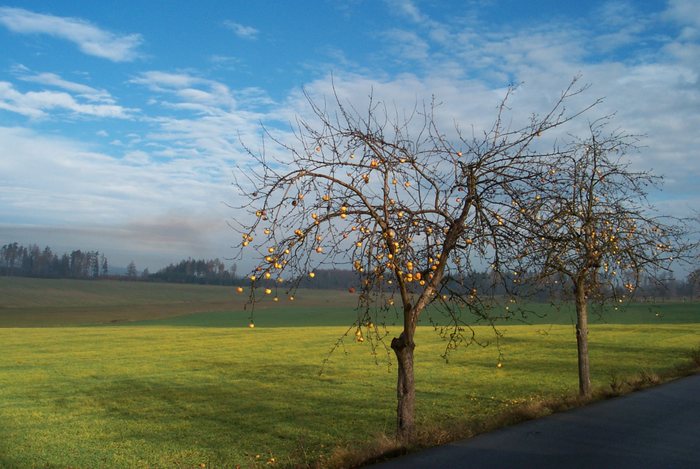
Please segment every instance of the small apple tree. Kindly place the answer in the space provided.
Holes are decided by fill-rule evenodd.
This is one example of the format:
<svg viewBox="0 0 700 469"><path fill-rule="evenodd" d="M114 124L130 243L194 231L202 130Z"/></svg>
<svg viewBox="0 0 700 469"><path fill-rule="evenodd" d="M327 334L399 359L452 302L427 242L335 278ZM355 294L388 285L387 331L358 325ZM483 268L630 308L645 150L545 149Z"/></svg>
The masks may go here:
<svg viewBox="0 0 700 469"><path fill-rule="evenodd" d="M358 276L359 305L355 336L359 342L367 337L378 344L388 334L382 324L382 315L394 310L402 323L402 330L390 343L398 363L397 398L397 433L400 438L410 437L414 429L415 384L414 379L414 337L418 321L426 309L447 341L446 350L475 341L468 319L489 319L489 302L476 287L474 272L493 265L496 273L501 250L515 241L512 234L520 231L507 216L513 197L524 198L540 179L541 160L551 158L551 152L542 152L533 145L544 132L570 121L584 111L568 113L563 104L581 92L574 79L545 115L532 115L526 126L512 130L505 122L509 92L499 108L493 125L487 130L467 136L458 128L450 139L437 128L433 105L415 109L407 118L371 98L363 114L336 96L331 111L308 98L315 121L299 120L293 145L267 133L267 146L274 145L276 150L249 151L255 164L240 170L236 185L247 203L242 207L236 228L242 238L243 255L255 255L262 259L250 275L250 296L253 306L262 293L276 296L279 285L285 285L289 296L302 278L313 277L320 267L352 266ZM284 279L295 280L290 288Z"/></svg>
<svg viewBox="0 0 700 469"><path fill-rule="evenodd" d="M588 344L588 306L590 302L619 304L630 298L643 278L655 277L658 273L670 271L672 262L687 258L695 247L686 240L687 231L681 220L655 214L647 199L647 189L657 185L660 179L649 172L633 170L627 156L630 150L635 150L636 137L619 131L607 132L608 117L590 123L588 138L578 139L545 161L539 186L533 186L530 191L511 193L514 203L511 215L517 224L522 245L509 259L514 265L513 270L528 273L539 282L547 282L559 290L564 284L573 294L577 318L576 329L578 357L579 391L581 396L590 396L591 390Z"/></svg>

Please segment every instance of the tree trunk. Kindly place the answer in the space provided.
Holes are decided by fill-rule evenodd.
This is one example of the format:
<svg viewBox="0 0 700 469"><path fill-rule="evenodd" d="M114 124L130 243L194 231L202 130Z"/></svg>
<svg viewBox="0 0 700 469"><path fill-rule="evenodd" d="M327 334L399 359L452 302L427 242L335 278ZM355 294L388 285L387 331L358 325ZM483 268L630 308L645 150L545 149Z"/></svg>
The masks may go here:
<svg viewBox="0 0 700 469"><path fill-rule="evenodd" d="M414 350L415 346L412 333L408 333L404 330L399 337L392 339L391 346L397 355L398 367L397 396L398 401L397 408L397 437L401 440L408 440L412 436L415 426L415 397L414 364Z"/></svg>
<svg viewBox="0 0 700 469"><path fill-rule="evenodd" d="M576 331L578 354L579 393L583 397L589 397L591 393L590 368L589 362L588 343L588 320L587 303L584 286L579 283L575 284L575 302L577 317Z"/></svg>

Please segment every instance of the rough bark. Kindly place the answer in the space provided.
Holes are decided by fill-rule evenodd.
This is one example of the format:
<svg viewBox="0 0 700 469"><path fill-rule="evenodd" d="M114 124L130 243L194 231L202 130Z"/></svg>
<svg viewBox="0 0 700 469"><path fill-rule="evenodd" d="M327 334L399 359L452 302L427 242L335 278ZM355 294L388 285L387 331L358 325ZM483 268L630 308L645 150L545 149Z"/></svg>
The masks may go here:
<svg viewBox="0 0 700 469"><path fill-rule="evenodd" d="M404 331L400 336L392 340L391 346L397 356L398 366L397 397L398 401L397 408L397 437L402 440L410 439L415 429L415 392L414 369L414 350L415 346L412 333Z"/></svg>
<svg viewBox="0 0 700 469"><path fill-rule="evenodd" d="M584 284L578 283L574 287L575 293L575 302L577 317L576 331L578 355L579 393L583 397L589 397L591 394L590 369L588 347L588 318L587 303Z"/></svg>

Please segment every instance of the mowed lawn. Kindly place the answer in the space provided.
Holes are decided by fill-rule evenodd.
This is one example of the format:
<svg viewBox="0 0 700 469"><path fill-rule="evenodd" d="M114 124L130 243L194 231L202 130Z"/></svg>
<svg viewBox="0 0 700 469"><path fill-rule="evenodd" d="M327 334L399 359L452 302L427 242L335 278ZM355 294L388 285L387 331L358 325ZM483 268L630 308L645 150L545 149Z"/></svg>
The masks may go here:
<svg viewBox="0 0 700 469"><path fill-rule="evenodd" d="M125 326L0 328L0 467L114 468L129 467L246 467L271 464L287 466L326 460L336 448L352 447L394 430L396 364L380 345L373 355L371 344L352 342L352 331L319 375L324 360L353 317L351 296L344 292L308 292L290 309L288 303L269 304L259 310L255 329L246 328L248 312L239 305L227 311L205 311L189 297L195 310L161 316L161 320ZM445 343L428 327L420 327L417 337L416 370L419 424L447 428L477 424L533 399L575 394L577 387L575 337L571 324L505 325L500 348L504 366L498 369L499 349L493 345L483 348L475 345L455 351L447 364L441 357ZM700 345L700 321L692 322L694 305L642 306L635 314L649 324L595 324L591 329L591 359L594 385L603 387L620 377L667 369L684 360L690 350ZM309 318L325 309L337 325L285 327L291 316ZM116 282L123 302L134 305L142 288L153 285ZM62 291L98 288L100 282L66 283ZM56 315L44 291L33 290L48 316ZM13 314L24 308L41 316L42 306L22 304L16 295ZM481 341L493 341L493 333L483 325L475 329ZM101 323L103 317L80 316L77 324ZM243 303L224 287L214 287L233 301ZM142 292L142 304L157 304ZM390 338L400 330L389 325ZM188 326L171 325L186 318ZM186 290L210 287L174 286ZM77 300L64 298L64 308ZM237 318L227 327L226 315ZM171 304L173 298L163 298L163 304ZM202 303L210 304L207 292ZM304 300L312 313L304 311Z"/></svg>

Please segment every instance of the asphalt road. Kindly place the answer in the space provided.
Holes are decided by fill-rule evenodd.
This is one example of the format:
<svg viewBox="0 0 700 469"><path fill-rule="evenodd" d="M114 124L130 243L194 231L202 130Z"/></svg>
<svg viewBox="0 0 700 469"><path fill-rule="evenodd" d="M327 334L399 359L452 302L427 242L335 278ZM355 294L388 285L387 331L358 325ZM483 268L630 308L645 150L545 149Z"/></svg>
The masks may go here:
<svg viewBox="0 0 700 469"><path fill-rule="evenodd" d="M588 406L520 424L469 439L411 454L374 466L379 469L442 468L609 468L621 469L626 468L700 468L700 375L695 375L625 396L595 403Z"/></svg>

